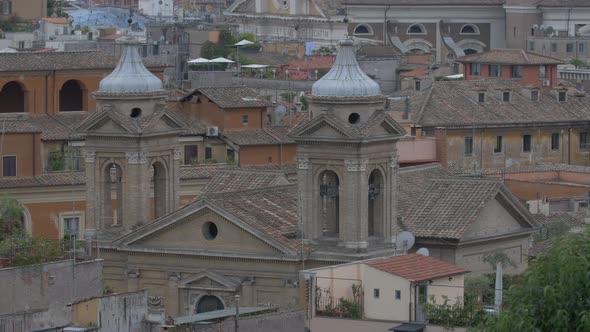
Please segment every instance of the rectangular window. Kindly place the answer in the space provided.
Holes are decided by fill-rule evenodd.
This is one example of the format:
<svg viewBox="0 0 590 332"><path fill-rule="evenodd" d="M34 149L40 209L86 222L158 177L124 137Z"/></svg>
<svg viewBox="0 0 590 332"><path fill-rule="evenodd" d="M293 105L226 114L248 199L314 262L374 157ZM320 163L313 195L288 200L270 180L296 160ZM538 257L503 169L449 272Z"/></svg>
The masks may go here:
<svg viewBox="0 0 590 332"><path fill-rule="evenodd" d="M551 43L551 51L553 52L557 52L557 43Z"/></svg>
<svg viewBox="0 0 590 332"><path fill-rule="evenodd" d="M148 50L147 45L142 45L142 57L146 57L148 53Z"/></svg>
<svg viewBox="0 0 590 332"><path fill-rule="evenodd" d="M523 66L521 65L512 65L512 78L522 78L523 70Z"/></svg>
<svg viewBox="0 0 590 332"><path fill-rule="evenodd" d="M80 217L67 217L63 219L63 234L65 239L72 239L77 240L79 236Z"/></svg>
<svg viewBox="0 0 590 332"><path fill-rule="evenodd" d="M411 127L411 136L414 137L416 136L416 127Z"/></svg>
<svg viewBox="0 0 590 332"><path fill-rule="evenodd" d="M551 149L555 151L555 150L559 150L560 146L560 134L558 133L552 133L551 140Z"/></svg>
<svg viewBox="0 0 590 332"><path fill-rule="evenodd" d="M3 1L2 4L2 14L5 15L10 15L11 13L11 2L9 1Z"/></svg>
<svg viewBox="0 0 590 332"><path fill-rule="evenodd" d="M489 68L490 73L489 76L492 77L496 77L498 78L502 76L502 66L500 65L490 65Z"/></svg>
<svg viewBox="0 0 590 332"><path fill-rule="evenodd" d="M478 94L478 102L480 103L484 103L485 101L485 93L481 92L479 93Z"/></svg>
<svg viewBox="0 0 590 332"><path fill-rule="evenodd" d="M529 41L529 51L534 51L535 49L535 42L533 41Z"/></svg>
<svg viewBox="0 0 590 332"><path fill-rule="evenodd" d="M472 63L471 66L471 75L476 76L480 76L481 74L481 64L477 63Z"/></svg>
<svg viewBox="0 0 590 332"><path fill-rule="evenodd" d="M155 56L159 55L159 44L154 44L152 48L152 54Z"/></svg>
<svg viewBox="0 0 590 332"><path fill-rule="evenodd" d="M420 82L421 83L420 81L416 81L415 84L415 89L416 91L420 91L421 86Z"/></svg>
<svg viewBox="0 0 590 332"><path fill-rule="evenodd" d="M198 146L196 145L184 145L184 163L185 165L196 164L198 163Z"/></svg>
<svg viewBox="0 0 590 332"><path fill-rule="evenodd" d="M545 78L547 77L546 73L547 69L547 66L545 65L540 65L539 68L539 78Z"/></svg>
<svg viewBox="0 0 590 332"><path fill-rule="evenodd" d="M16 156L3 156L2 161L2 173L4 177L12 177L17 176L17 165Z"/></svg>
<svg viewBox="0 0 590 332"><path fill-rule="evenodd" d="M566 96L566 92L559 92L558 95L558 100L561 102L565 102L567 97Z"/></svg>
<svg viewBox="0 0 590 332"><path fill-rule="evenodd" d="M568 53L572 53L574 50L574 43L567 43L566 46L566 52Z"/></svg>
<svg viewBox="0 0 590 332"><path fill-rule="evenodd" d="M523 135L522 151L525 152L531 152L532 142L532 136L527 134L525 135Z"/></svg>
<svg viewBox="0 0 590 332"><path fill-rule="evenodd" d="M465 156L471 156L473 152L473 137L469 136L464 138L464 152Z"/></svg>
<svg viewBox="0 0 590 332"><path fill-rule="evenodd" d="M208 159L212 159L212 148L210 147L206 147L205 150L205 159L210 160Z"/></svg>
<svg viewBox="0 0 590 332"><path fill-rule="evenodd" d="M589 139L588 132L580 132L579 137L579 144L580 150L588 150L589 146L590 148L590 143Z"/></svg>
<svg viewBox="0 0 590 332"><path fill-rule="evenodd" d="M243 115L243 124L246 125L249 123L249 116L247 115Z"/></svg>
<svg viewBox="0 0 590 332"><path fill-rule="evenodd" d="M397 300L401 300L401 290L395 290L395 299Z"/></svg>
<svg viewBox="0 0 590 332"><path fill-rule="evenodd" d="M494 153L502 153L503 147L503 140L502 136L496 136L496 141L494 147Z"/></svg>
<svg viewBox="0 0 590 332"><path fill-rule="evenodd" d="M531 91L531 100L534 101L538 101L539 99L539 91L533 90L535 91Z"/></svg>
<svg viewBox="0 0 590 332"><path fill-rule="evenodd" d="M585 44L583 43L579 43L578 46L578 52L585 52Z"/></svg>
<svg viewBox="0 0 590 332"><path fill-rule="evenodd" d="M506 92L503 92L502 96L503 102L509 102L510 100L510 92L504 91Z"/></svg>
<svg viewBox="0 0 590 332"><path fill-rule="evenodd" d="M380 294L380 290L378 289L374 289L374 298L377 299L379 298Z"/></svg>
<svg viewBox="0 0 590 332"><path fill-rule="evenodd" d="M227 161L235 161L235 150L231 149L227 149Z"/></svg>

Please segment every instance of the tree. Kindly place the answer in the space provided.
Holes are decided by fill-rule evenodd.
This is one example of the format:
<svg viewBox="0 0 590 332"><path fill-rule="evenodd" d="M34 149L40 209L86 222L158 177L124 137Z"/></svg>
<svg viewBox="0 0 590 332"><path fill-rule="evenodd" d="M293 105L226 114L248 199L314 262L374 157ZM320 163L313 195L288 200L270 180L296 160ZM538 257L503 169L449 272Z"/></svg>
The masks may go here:
<svg viewBox="0 0 590 332"><path fill-rule="evenodd" d="M585 63L581 60L577 58L575 58L570 60L570 64L575 66L576 69L585 67Z"/></svg>
<svg viewBox="0 0 590 332"><path fill-rule="evenodd" d="M486 324L475 330L492 331L590 331L590 229L583 233L566 235L558 239L548 254L539 258L532 262L525 276L525 282L521 285L515 285L508 290L506 300L506 308L497 316L490 316Z"/></svg>
<svg viewBox="0 0 590 332"><path fill-rule="evenodd" d="M22 228L22 224L21 223L24 210L24 206L17 200L8 195L4 194L0 199L0 240L4 239L7 236Z"/></svg>

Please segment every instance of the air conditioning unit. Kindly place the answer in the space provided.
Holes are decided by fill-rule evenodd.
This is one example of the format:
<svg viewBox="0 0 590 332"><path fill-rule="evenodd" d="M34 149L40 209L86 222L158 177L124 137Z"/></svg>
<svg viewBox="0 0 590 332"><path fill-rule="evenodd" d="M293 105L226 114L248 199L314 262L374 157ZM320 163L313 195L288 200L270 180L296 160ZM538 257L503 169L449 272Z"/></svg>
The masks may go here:
<svg viewBox="0 0 590 332"><path fill-rule="evenodd" d="M550 86L550 82L551 84L550 80L543 80L542 82L542 86L546 86L544 87Z"/></svg>
<svg viewBox="0 0 590 332"><path fill-rule="evenodd" d="M212 136L216 137L219 136L219 130L217 126L210 126L212 127L207 127L207 136Z"/></svg>

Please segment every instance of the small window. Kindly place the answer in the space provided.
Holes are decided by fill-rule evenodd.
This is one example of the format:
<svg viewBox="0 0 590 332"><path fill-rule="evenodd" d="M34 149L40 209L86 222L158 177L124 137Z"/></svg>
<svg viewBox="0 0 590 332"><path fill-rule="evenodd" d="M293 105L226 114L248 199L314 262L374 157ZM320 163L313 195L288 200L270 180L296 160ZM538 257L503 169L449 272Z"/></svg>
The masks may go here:
<svg viewBox="0 0 590 332"><path fill-rule="evenodd" d="M218 233L218 229L215 223L211 222L206 222L203 224L202 231L203 237L208 240L213 240L217 237Z"/></svg>
<svg viewBox="0 0 590 332"><path fill-rule="evenodd" d="M351 124L355 124L359 122L360 118L360 115L357 113L351 113L348 118L348 122Z"/></svg>
<svg viewBox="0 0 590 332"><path fill-rule="evenodd" d="M531 152L532 136L528 134L524 135L523 136L523 152Z"/></svg>
<svg viewBox="0 0 590 332"><path fill-rule="evenodd" d="M494 153L502 153L503 149L503 137L501 136L496 136L496 141L494 147Z"/></svg>
<svg viewBox="0 0 590 332"><path fill-rule="evenodd" d="M134 108L131 110L130 117L135 118L137 118L141 116L142 110L139 108Z"/></svg>
<svg viewBox="0 0 590 332"><path fill-rule="evenodd" d="M485 93L483 92L479 92L478 95L478 102L480 103L484 103L485 101Z"/></svg>
<svg viewBox="0 0 590 332"><path fill-rule="evenodd" d="M184 164L186 165L197 164L198 162L198 146L196 145L185 145L184 148Z"/></svg>
<svg viewBox="0 0 590 332"><path fill-rule="evenodd" d="M16 156L3 156L2 161L2 173L4 177L12 177L17 176L17 163Z"/></svg>
<svg viewBox="0 0 590 332"><path fill-rule="evenodd" d="M551 148L554 152L555 151L560 149L560 134L558 133L552 133L551 138Z"/></svg>
<svg viewBox="0 0 590 332"><path fill-rule="evenodd" d="M235 161L235 150L231 149L227 149L226 158L227 156L227 161Z"/></svg>
<svg viewBox="0 0 590 332"><path fill-rule="evenodd" d="M568 53L572 53L574 50L574 43L567 43L566 46L566 52Z"/></svg>
<svg viewBox="0 0 590 332"><path fill-rule="evenodd" d="M3 1L2 4L2 14L5 15L10 15L11 13L11 2L9 1Z"/></svg>
<svg viewBox="0 0 590 332"><path fill-rule="evenodd" d="M272 158L270 155L268 158L268 163L271 164L272 164Z"/></svg>
<svg viewBox="0 0 590 332"><path fill-rule="evenodd" d="M490 65L489 68L489 76L492 77L500 78L502 75L502 66L500 65Z"/></svg>
<svg viewBox="0 0 590 332"><path fill-rule="evenodd" d="M580 132L579 137L579 144L580 150L588 150L588 149L590 146L590 142L588 132Z"/></svg>
<svg viewBox="0 0 590 332"><path fill-rule="evenodd" d="M249 122L249 116L247 115L243 115L243 120L242 120L244 125L247 125Z"/></svg>
<svg viewBox="0 0 590 332"><path fill-rule="evenodd" d="M551 51L553 52L557 52L557 43L551 43Z"/></svg>
<svg viewBox="0 0 590 332"><path fill-rule="evenodd" d="M535 90L531 91L531 100L534 101L538 101L539 99L539 92L540 91Z"/></svg>
<svg viewBox="0 0 590 332"><path fill-rule="evenodd" d="M419 24L414 24L410 26L407 31L408 34L426 34L426 31L423 25Z"/></svg>
<svg viewBox="0 0 590 332"><path fill-rule="evenodd" d="M463 34L479 34L479 32L478 28L474 25L470 24L465 24L461 29L460 33Z"/></svg>
<svg viewBox="0 0 590 332"><path fill-rule="evenodd" d="M469 136L464 138L464 152L465 156L471 156L473 153L473 137Z"/></svg>
<svg viewBox="0 0 590 332"><path fill-rule="evenodd" d="M371 30L370 29L367 25L361 24L356 27L354 31L354 34L371 34Z"/></svg>
<svg viewBox="0 0 590 332"><path fill-rule="evenodd" d="M147 45L142 45L142 57L147 57L148 53L148 49Z"/></svg>
<svg viewBox="0 0 590 332"><path fill-rule="evenodd" d="M567 98L566 93L565 91L562 91L558 93L558 98L559 102L566 102Z"/></svg>
<svg viewBox="0 0 590 332"><path fill-rule="evenodd" d="M578 52L585 52L585 44L583 43L579 43L578 46Z"/></svg>
<svg viewBox="0 0 590 332"><path fill-rule="evenodd" d="M512 78L522 78L523 70L523 66L521 65L513 65L512 68Z"/></svg>
<svg viewBox="0 0 590 332"><path fill-rule="evenodd" d="M411 136L414 137L416 136L416 127L411 127Z"/></svg>
<svg viewBox="0 0 590 332"><path fill-rule="evenodd" d="M506 91L505 90L502 94L502 98L503 102L510 102L510 92Z"/></svg>
<svg viewBox="0 0 590 332"><path fill-rule="evenodd" d="M533 41L529 41L528 46L529 51L531 51L531 52L535 50L535 42Z"/></svg>
<svg viewBox="0 0 590 332"><path fill-rule="evenodd" d="M205 159L212 159L212 148L210 147L206 147L205 150Z"/></svg>
<svg viewBox="0 0 590 332"><path fill-rule="evenodd" d="M395 299L397 300L401 300L401 290L395 290Z"/></svg>
<svg viewBox="0 0 590 332"><path fill-rule="evenodd" d="M79 236L80 218L78 217L65 217L67 218L63 218L63 231L64 239L69 240L77 240Z"/></svg>
<svg viewBox="0 0 590 332"><path fill-rule="evenodd" d="M419 81L415 81L415 89L416 91L420 91L421 89L421 82Z"/></svg>
<svg viewBox="0 0 590 332"><path fill-rule="evenodd" d="M380 297L380 290L375 288L373 292L374 298L377 299Z"/></svg>
<svg viewBox="0 0 590 332"><path fill-rule="evenodd" d="M476 76L480 76L481 74L481 64L477 63L472 63L471 66L471 75Z"/></svg>
<svg viewBox="0 0 590 332"><path fill-rule="evenodd" d="M152 55L156 56L159 55L159 44L154 44L152 48Z"/></svg>
<svg viewBox="0 0 590 332"><path fill-rule="evenodd" d="M547 76L547 66L545 65L540 65L539 68L539 78L546 78Z"/></svg>

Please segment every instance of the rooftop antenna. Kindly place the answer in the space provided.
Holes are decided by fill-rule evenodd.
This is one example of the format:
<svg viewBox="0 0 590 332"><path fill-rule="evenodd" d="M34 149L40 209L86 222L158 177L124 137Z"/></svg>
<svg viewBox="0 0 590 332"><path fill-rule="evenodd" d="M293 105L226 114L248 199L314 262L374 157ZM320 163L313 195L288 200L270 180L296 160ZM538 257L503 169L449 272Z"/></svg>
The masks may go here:
<svg viewBox="0 0 590 332"><path fill-rule="evenodd" d="M411 233L407 231L401 231L396 237L396 249L403 250L405 254L412 246L413 246L415 242L415 236Z"/></svg>

